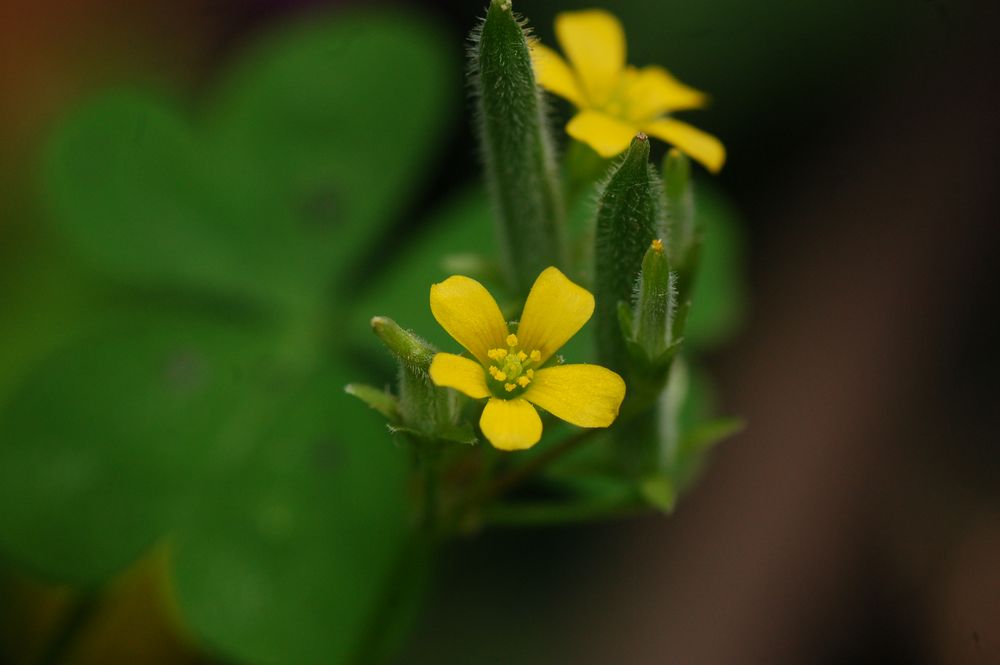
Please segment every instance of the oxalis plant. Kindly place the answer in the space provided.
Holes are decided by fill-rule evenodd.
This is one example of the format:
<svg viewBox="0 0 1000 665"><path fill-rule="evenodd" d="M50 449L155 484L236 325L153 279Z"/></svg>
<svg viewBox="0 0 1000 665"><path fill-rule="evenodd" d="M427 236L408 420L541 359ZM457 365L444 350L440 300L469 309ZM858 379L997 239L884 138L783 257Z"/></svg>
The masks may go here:
<svg viewBox="0 0 1000 665"><path fill-rule="evenodd" d="M708 448L741 427L733 418L681 426L680 420L690 384L684 349L685 324L697 301L693 294L705 232L692 195L692 160L714 174L724 165L725 149L716 138L670 116L673 112L703 107L707 98L657 66L627 66L624 29L614 16L599 9L559 14L555 31L565 57L536 40L507 0L494 0L470 38L470 82L475 94L477 129L494 220L497 256L450 261L466 269L422 290L414 284L413 299L428 297L429 310L454 343L439 349L386 313L371 318L371 328L398 363L398 379L390 389L355 382L345 389L385 416L393 440L412 454L418 511L412 524L433 543L495 523L555 523L604 518L651 510L671 512ZM570 141L560 170L548 117L549 93L567 100L576 110L565 128ZM649 159L654 138L671 145L659 170ZM588 323L593 326L592 344L566 346ZM571 225L568 210L583 222Z"/></svg>
<svg viewBox="0 0 1000 665"><path fill-rule="evenodd" d="M271 665L373 664L389 658L407 636L441 545L499 525L556 525L648 512L670 513L695 480L712 445L740 428L735 419L712 419L711 389L698 357L732 332L740 284L732 218L710 175L724 166L721 142L673 116L705 105L706 97L656 66L629 67L622 25L605 11L564 12L555 20L559 51L535 41L507 2L495 1L470 40L471 78L486 186L460 194L403 243L386 243L450 123L448 96L461 97L439 32L416 16L343 12L281 27L241 54L192 100L140 90L108 92L70 109L55 125L38 166L54 251L24 263L20 299L0 283L9 320L30 325L0 327L0 556L4 568L70 587L63 614L40 648L38 663L70 662L119 596L138 576L153 577L167 617L198 649L225 662ZM549 120L570 109L564 132Z"/></svg>

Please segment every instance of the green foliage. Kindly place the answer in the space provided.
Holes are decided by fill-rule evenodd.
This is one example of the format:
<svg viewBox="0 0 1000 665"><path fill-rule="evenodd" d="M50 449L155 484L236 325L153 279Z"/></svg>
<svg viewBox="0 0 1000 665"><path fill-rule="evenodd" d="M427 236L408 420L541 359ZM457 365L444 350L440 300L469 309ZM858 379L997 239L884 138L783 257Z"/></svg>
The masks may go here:
<svg viewBox="0 0 1000 665"><path fill-rule="evenodd" d="M185 119L174 106L147 95L125 92L98 98L69 118L57 131L48 154L46 174L56 225L95 266L131 284L188 288L254 298L292 307L315 307L335 276L345 276L353 258L376 237L385 219L398 212L416 183L412 176L424 162L447 112L445 64L435 33L408 20L358 16L296 25L257 48L235 66L230 79L196 120Z"/></svg>
<svg viewBox="0 0 1000 665"><path fill-rule="evenodd" d="M379 608L392 571L401 564L407 541L404 469L399 451L386 443L380 417L350 404L341 390L347 376L341 371L322 371L298 388L271 397L281 400L274 419L258 428L256 440L241 439L217 456L198 502L179 519L173 568L178 602L184 617L208 645L243 662L320 664L357 662L362 639Z"/></svg>
<svg viewBox="0 0 1000 665"><path fill-rule="evenodd" d="M0 545L7 554L40 573L83 584L96 584L131 563L173 524L180 501L197 488L198 470L205 465L208 443L220 433L220 414L229 411L243 399L243 387L234 378L245 372L254 354L251 341L237 330L206 320L158 317L132 322L76 341L45 360L7 403L0 419L0 507Z"/></svg>
<svg viewBox="0 0 1000 665"><path fill-rule="evenodd" d="M653 237L667 240L660 178L648 161L649 142L637 139L606 180L596 215L596 249L566 254L562 196L573 199L577 235L593 247L585 191L608 162L579 147L569 150L566 182L559 184L524 29L506 0L493 0L472 48L486 170L509 284L500 307L512 317L540 270L556 263L577 279L592 276L597 299L596 332L603 363L633 376L640 356L653 396L616 431L595 434L593 448L523 479L548 485L540 500L521 503L490 493L491 472L525 470L448 442L476 443L470 402L432 384L426 370L436 349L456 346L433 322L425 289L449 274L448 262L497 283L489 201L478 189L463 193L435 214L422 235L382 242L425 172L447 112L447 73L438 33L411 18L345 16L294 26L253 47L195 113L153 94L111 93L82 106L56 129L46 154L43 178L54 226L72 253L109 281L39 290L60 313L33 320L73 326L36 335L5 333L0 363L25 380L0 379L0 552L45 578L98 587L161 541L169 544L173 587L183 622L220 658L261 665L377 662L389 656L417 612L436 535L483 521L538 524L617 516L650 505L669 512L714 443L737 429L736 421L711 421L701 392L682 369L659 391L677 347L668 257L646 252ZM735 217L716 192L693 190L670 164L666 186L705 229L706 249L693 291L690 338L706 347L730 336L739 322L741 249ZM400 361L397 391L347 382L379 346L367 323L378 312L393 315L372 320L379 337ZM543 443L520 459L543 466L550 451L571 440L570 427L546 427ZM400 440L418 442L420 480L407 450L388 441L385 421ZM586 329L563 350L576 361L590 356ZM631 435L640 440L627 457L615 446ZM66 283L79 275L55 272ZM675 312L682 328L688 309Z"/></svg>
<svg viewBox="0 0 1000 665"><path fill-rule="evenodd" d="M391 313L394 319L406 327L418 331L433 345L445 350L453 350L454 343L435 321L429 307L429 286L453 274L446 270L445 264L449 256L478 252L488 255L493 253L493 219L487 197L481 189L475 188L457 194L421 224L421 234L406 242L406 251L402 255L386 257L382 272L371 277L358 293L354 312L342 331L353 347L379 359L386 357L377 338L371 334L370 319L376 313ZM415 288L425 289L418 294Z"/></svg>
<svg viewBox="0 0 1000 665"><path fill-rule="evenodd" d="M409 568L405 454L385 439L385 422L343 393L353 361L327 323L353 317L352 301L328 297L351 289L358 256L370 249L411 195L448 114L449 80L438 33L415 19L346 15L292 27L252 51L194 119L152 95L116 92L92 101L68 116L53 135L43 171L54 225L75 253L114 282L87 317L90 334L67 341L35 367L17 367L27 378L11 387L0 417L0 551L44 577L94 586L128 566L154 543L169 537L178 602L188 627L221 654L250 663L345 663L377 650L368 641L374 620L395 625L388 579Z"/></svg>
<svg viewBox="0 0 1000 665"><path fill-rule="evenodd" d="M553 161L551 143L543 114L539 89L536 85L527 39L521 23L513 14L510 0L491 0L484 23L473 36L474 43L471 52L475 88L478 104L479 128L489 190L497 211L502 250L509 277L519 295L525 295L539 273L550 265L564 265L564 207Z"/></svg>

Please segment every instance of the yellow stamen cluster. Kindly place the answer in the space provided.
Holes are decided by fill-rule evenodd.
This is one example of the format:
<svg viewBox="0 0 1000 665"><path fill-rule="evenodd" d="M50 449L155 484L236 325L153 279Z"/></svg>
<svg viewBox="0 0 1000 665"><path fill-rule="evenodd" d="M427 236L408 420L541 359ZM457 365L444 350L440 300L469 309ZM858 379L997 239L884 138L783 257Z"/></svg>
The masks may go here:
<svg viewBox="0 0 1000 665"><path fill-rule="evenodd" d="M530 366L539 363L541 359L541 353L538 349L526 352L518 348L519 341L515 334L509 334L505 340L508 348L496 348L488 350L487 355L493 363L487 368L490 375L495 381L503 386L503 390L507 393L511 393L519 389L524 390L532 381L536 370Z"/></svg>

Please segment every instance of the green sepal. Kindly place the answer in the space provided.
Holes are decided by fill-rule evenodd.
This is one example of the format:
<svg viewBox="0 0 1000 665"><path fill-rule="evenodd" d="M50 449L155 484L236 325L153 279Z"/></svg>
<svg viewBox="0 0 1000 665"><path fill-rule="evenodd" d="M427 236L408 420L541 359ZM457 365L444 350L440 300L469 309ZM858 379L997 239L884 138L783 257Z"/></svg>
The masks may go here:
<svg viewBox="0 0 1000 665"><path fill-rule="evenodd" d="M457 392L436 386L430 378L429 367L437 349L411 331L403 329L394 320L376 315L371 321L373 331L398 360L399 367L398 382L398 425L419 433L428 439L440 438L439 434L451 431L458 423L460 412L459 396Z"/></svg>
<svg viewBox="0 0 1000 665"><path fill-rule="evenodd" d="M689 298L699 262L703 235L703 229L695 213L694 197L691 182L691 169L689 157L675 149L671 149L663 160L663 178L669 239L668 256L671 265L677 273L677 289L681 302Z"/></svg>
<svg viewBox="0 0 1000 665"><path fill-rule="evenodd" d="M403 363L426 371L437 352L436 348L412 332L402 328L394 321L388 317L376 316L371 319L371 325L374 332L388 349Z"/></svg>
<svg viewBox="0 0 1000 665"><path fill-rule="evenodd" d="M638 487L639 493L650 506L666 514L672 513L676 505L677 497L676 487L667 475L662 473L657 473L640 480Z"/></svg>
<svg viewBox="0 0 1000 665"><path fill-rule="evenodd" d="M682 454L691 455L702 455L719 443L739 433L745 429L746 424L743 419L736 417L728 417L713 420L699 424L686 434L681 443Z"/></svg>
<svg viewBox="0 0 1000 665"><path fill-rule="evenodd" d="M628 356L619 321L618 302L631 300L644 256L653 239L662 236L664 217L661 181L649 161L649 140L641 134L633 139L625 155L613 169L598 199L595 247L595 329L600 363L621 374L627 373Z"/></svg>
<svg viewBox="0 0 1000 665"><path fill-rule="evenodd" d="M483 23L473 32L470 52L472 80L478 103L478 128L489 188L497 214L501 251L508 276L518 294L526 295L538 274L548 266L564 264L564 205L555 167L551 142L544 116L540 89L536 84L528 41L522 22L513 13L510 0L492 0Z"/></svg>
<svg viewBox="0 0 1000 665"><path fill-rule="evenodd" d="M371 385L356 383L352 383L345 386L345 392L359 399L370 407L383 415L391 423L398 422L399 416L398 399L387 390L381 390Z"/></svg>
<svg viewBox="0 0 1000 665"><path fill-rule="evenodd" d="M671 343L673 334L672 324L675 308L675 278L671 271L662 242L654 240L645 253L636 288L636 298L633 317L633 338L643 349L647 357L653 358L659 357Z"/></svg>

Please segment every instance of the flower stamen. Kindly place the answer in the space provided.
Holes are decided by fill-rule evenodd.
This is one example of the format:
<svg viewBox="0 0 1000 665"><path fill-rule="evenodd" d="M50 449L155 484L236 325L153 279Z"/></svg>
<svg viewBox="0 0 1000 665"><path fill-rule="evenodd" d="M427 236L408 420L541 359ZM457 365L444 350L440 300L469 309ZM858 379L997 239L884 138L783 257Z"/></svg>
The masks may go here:
<svg viewBox="0 0 1000 665"><path fill-rule="evenodd" d="M489 376L494 380L494 393L508 397L510 393L521 392L531 384L534 378L535 370L541 361L541 352L537 349L527 351L518 348L519 341L515 334L509 334L504 341L509 345L509 349L497 348L487 350L487 356L492 362L487 368Z"/></svg>

